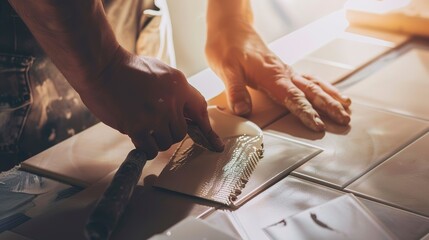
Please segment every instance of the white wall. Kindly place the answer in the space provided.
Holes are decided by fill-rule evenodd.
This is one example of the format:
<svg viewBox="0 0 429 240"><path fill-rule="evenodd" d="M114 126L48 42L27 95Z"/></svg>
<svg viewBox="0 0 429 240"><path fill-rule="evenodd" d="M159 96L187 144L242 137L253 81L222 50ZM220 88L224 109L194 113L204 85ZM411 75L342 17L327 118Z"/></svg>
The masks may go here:
<svg viewBox="0 0 429 240"><path fill-rule="evenodd" d="M266 42L270 42L329 13L341 8L346 0L251 0L254 11L255 21L255 27ZM181 70L188 76L192 75L207 67L207 65L204 54L204 47L206 35L205 20L205 16L207 0L167 0L172 20L174 44L175 44L177 67Z"/></svg>

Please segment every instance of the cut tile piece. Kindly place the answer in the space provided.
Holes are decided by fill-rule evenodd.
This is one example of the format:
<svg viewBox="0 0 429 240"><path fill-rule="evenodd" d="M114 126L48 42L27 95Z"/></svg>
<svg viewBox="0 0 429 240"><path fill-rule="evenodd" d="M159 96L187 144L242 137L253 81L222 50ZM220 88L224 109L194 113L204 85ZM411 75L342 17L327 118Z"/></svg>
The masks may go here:
<svg viewBox="0 0 429 240"><path fill-rule="evenodd" d="M274 103L266 94L256 90L248 88L252 99L252 107L253 105L252 114L246 119L248 119L256 124L261 128L265 127L287 113L288 112L286 108L278 104ZM210 105L216 105L229 110L225 92L222 92L221 94L209 100L208 103Z"/></svg>
<svg viewBox="0 0 429 240"><path fill-rule="evenodd" d="M346 193L290 176L274 185L242 206L242 207L232 212L226 211L226 214L230 216L231 221L242 235L246 239L264 240L268 239L262 229L272 223L282 218L290 216L338 197ZM429 218L427 218L367 200L359 199L386 227L400 239L417 239L429 231Z"/></svg>
<svg viewBox="0 0 429 240"><path fill-rule="evenodd" d="M386 161L348 186L347 189L349 190L389 204L427 216L429 216L429 191L427 190L429 185L429 148L429 134L426 134Z"/></svg>
<svg viewBox="0 0 429 240"><path fill-rule="evenodd" d="M22 168L29 171L39 173L50 176L55 179L59 179L83 187L88 186L96 182L114 170L123 162L129 151L135 148L128 137L105 125L100 123L38 154L22 163Z"/></svg>
<svg viewBox="0 0 429 240"><path fill-rule="evenodd" d="M429 113L428 109L429 96L428 92L429 86L429 50L419 49L414 49L407 52L372 75L346 90L345 93L357 101L379 108L385 109L407 115L429 120Z"/></svg>
<svg viewBox="0 0 429 240"><path fill-rule="evenodd" d="M329 82L333 84L342 80L353 71L353 70L335 66L330 64L317 61L313 60L309 60L304 58L304 59L292 65L293 69L298 72L302 74L308 74L316 77L322 80Z"/></svg>
<svg viewBox="0 0 429 240"><path fill-rule="evenodd" d="M339 38L337 38L319 49L310 54L307 58L310 59L317 59L320 61L324 61L334 63L332 64L344 65L345 68L354 69L360 68L372 60L386 52L391 48L388 47L355 41Z"/></svg>
<svg viewBox="0 0 429 240"><path fill-rule="evenodd" d="M352 106L352 119L349 127L340 126L325 118L323 118L326 124L327 131L323 133L314 132L305 128L296 117L289 115L277 121L273 124L267 127L267 130L273 130L284 133L288 137L314 145L325 150L307 162L292 173L307 178L312 179L339 188L343 188L353 181L414 140L423 134L428 127L426 122L378 110L354 103Z"/></svg>

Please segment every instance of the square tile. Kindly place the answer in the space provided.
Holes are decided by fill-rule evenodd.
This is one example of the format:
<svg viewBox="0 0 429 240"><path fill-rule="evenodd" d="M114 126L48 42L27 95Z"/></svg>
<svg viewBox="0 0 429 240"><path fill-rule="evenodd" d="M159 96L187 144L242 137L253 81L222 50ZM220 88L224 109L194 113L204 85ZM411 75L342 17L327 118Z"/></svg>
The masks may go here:
<svg viewBox="0 0 429 240"><path fill-rule="evenodd" d="M302 74L309 74L314 76L322 80L329 82L333 84L338 82L344 79L347 75L351 74L353 70L336 66L328 63L324 63L316 60L310 60L305 58L292 65L293 69L298 72Z"/></svg>
<svg viewBox="0 0 429 240"><path fill-rule="evenodd" d="M30 158L22 163L22 168L26 170L50 176L53 178L62 180L83 187L88 186L98 181L117 168L125 159L129 151L135 148L127 135L124 135L106 125L100 123Z"/></svg>
<svg viewBox="0 0 429 240"><path fill-rule="evenodd" d="M377 239L392 240L397 238L352 194L345 194L327 202L306 210L299 213L279 220L267 226L264 230L270 238L274 240L289 239L304 240L311 239L334 239L338 240L347 239Z"/></svg>
<svg viewBox="0 0 429 240"><path fill-rule="evenodd" d="M253 197L257 194L265 190L272 185L286 176L295 169L322 151L321 149L294 141L281 136L270 133L264 133L264 156L258 163L255 169L245 187L234 204L239 205Z"/></svg>
<svg viewBox="0 0 429 240"><path fill-rule="evenodd" d="M418 213L429 217L429 193L428 189L429 183L429 132L389 159L348 186L346 189L392 205Z"/></svg>
<svg viewBox="0 0 429 240"><path fill-rule="evenodd" d="M337 38L310 54L307 58L310 59L317 59L322 61L330 62L334 64L340 64L347 68L352 69L356 69L362 67L370 61L386 52L391 49L388 47L372 44L350 40L339 38Z"/></svg>
<svg viewBox="0 0 429 240"><path fill-rule="evenodd" d="M225 212L230 218L232 223L243 236L242 238L262 240L268 239L262 229L270 224L283 218L288 217L310 208L327 202L346 193L329 188L294 177L290 176L277 183L236 210L231 212L227 211ZM429 231L429 219L415 214L367 200L359 198L360 201L394 234L400 239L418 239Z"/></svg>
<svg viewBox="0 0 429 240"><path fill-rule="evenodd" d="M272 130L284 134L288 137L314 145L323 149L323 152L316 156L294 171L294 174L330 185L339 188L343 188L356 179L407 145L415 139L423 134L428 127L426 122L378 110L354 103L351 108L352 112L351 123L347 127L338 125L324 118L328 130L324 133L314 132L305 128L296 117L289 115L268 126L266 130Z"/></svg>
<svg viewBox="0 0 429 240"><path fill-rule="evenodd" d="M429 120L429 113L428 109L429 97L428 91L429 87L429 50L419 49L412 49L399 57L367 78L359 82L348 89L344 93L353 99L371 106L384 109L419 118Z"/></svg>

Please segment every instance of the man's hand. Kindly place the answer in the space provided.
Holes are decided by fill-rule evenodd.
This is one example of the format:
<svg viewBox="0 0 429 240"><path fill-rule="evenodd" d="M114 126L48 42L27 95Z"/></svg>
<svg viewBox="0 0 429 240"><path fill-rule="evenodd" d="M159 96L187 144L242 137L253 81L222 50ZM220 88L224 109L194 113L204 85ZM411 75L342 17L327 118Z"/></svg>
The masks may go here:
<svg viewBox="0 0 429 240"><path fill-rule="evenodd" d="M190 86L181 72L153 58L138 57L129 53L120 47L106 18L101 0L89 0L55 1L48 0L28 1L10 0L11 4L24 21L40 44L69 82L77 91L86 105L101 121L125 134L129 135L137 148L143 150L149 159L155 158L159 150L165 150L185 136L187 128L185 117L189 118L198 125L202 132L215 150L222 151L223 143L213 131L209 122L205 100L196 89Z"/></svg>
<svg viewBox="0 0 429 240"><path fill-rule="evenodd" d="M80 92L83 101L88 107L101 121L125 134L129 135L137 148L143 150L149 159L154 158L158 152L166 150L173 144L183 139L186 134L187 126L185 117L198 124L203 133L216 150L222 151L223 143L212 129L208 119L207 104L203 96L195 89L189 85L183 73L154 58L138 57L119 48L115 54L113 61L103 71L98 81L94 81L90 88Z"/></svg>
<svg viewBox="0 0 429 240"><path fill-rule="evenodd" d="M321 131L325 130L325 125L321 119L318 112L325 114L340 125L347 125L350 121L350 116L347 110L351 103L350 99L340 94L331 84L307 75L302 75L293 71L291 67L282 62L275 54L271 52L252 26L252 18L249 6L243 7L247 1L236 1L242 4L229 9L241 10L243 14L231 15L221 18L213 12L208 15L208 28L206 50L206 55L210 66L225 83L228 102L230 108L235 114L245 116L250 114L252 108L251 99L246 86L262 90L276 102L284 106L302 121L308 127L315 131ZM219 2L212 0L208 6L216 8Z"/></svg>

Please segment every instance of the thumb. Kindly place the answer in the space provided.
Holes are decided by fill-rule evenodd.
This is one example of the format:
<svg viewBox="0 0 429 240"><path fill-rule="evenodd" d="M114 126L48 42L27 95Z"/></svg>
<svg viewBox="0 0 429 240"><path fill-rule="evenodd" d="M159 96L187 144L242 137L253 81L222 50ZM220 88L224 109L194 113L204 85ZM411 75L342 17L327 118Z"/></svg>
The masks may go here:
<svg viewBox="0 0 429 240"><path fill-rule="evenodd" d="M235 114L241 116L249 116L252 110L252 105L251 98L246 86L246 82L240 70L227 68L224 71L224 80L226 87L226 93L228 105L231 111Z"/></svg>

